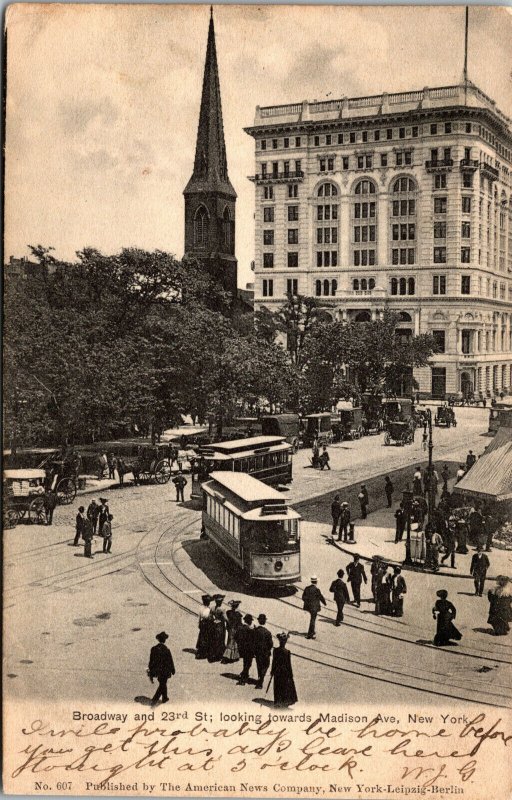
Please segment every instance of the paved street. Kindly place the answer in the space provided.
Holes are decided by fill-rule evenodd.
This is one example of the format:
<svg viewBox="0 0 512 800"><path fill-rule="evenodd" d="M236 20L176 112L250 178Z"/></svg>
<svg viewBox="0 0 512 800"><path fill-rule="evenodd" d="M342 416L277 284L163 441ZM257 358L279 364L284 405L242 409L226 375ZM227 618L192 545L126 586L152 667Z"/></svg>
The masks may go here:
<svg viewBox="0 0 512 800"><path fill-rule="evenodd" d="M6 575L6 692L20 698L29 690L32 697L130 702L153 693L145 673L149 651L158 630L167 629L178 673L171 686L173 701L207 701L214 694L220 699L243 698L248 702L267 702L254 686L236 687L239 665L208 664L194 659L200 593L214 589L242 601L241 611L267 614L271 631L289 630L299 701L325 703L334 695L338 703L364 697L366 702L410 702L429 704L446 702L446 696L495 705L510 703L512 650L510 636L497 639L489 635L486 598L475 598L470 578L404 572L408 586L403 619L375 617L368 587L364 587L362 608L346 607L344 626L334 628L334 604L327 590L339 566L345 567L351 557L329 543L328 504L320 496L339 488L425 459L419 439L410 447L384 447L382 435L331 447L331 472L319 472L308 467L309 451L301 451L294 460L294 481L287 495L293 504L308 501L328 517L304 521L302 541L302 581L298 589L272 596L255 593L209 543L199 539L200 513L191 503L175 504L173 485L111 488L107 494L114 521L112 554L104 555L97 539L92 562L83 558L83 547L72 547L74 519L79 502L57 509L53 528L23 525L4 532ZM458 409L459 426L451 431L434 429L436 462L462 460L470 448L480 455L489 440L483 435L489 414L480 409ZM431 612L437 588L446 588L457 609L457 622L463 634L462 643L440 651L431 645L435 626ZM299 598L312 573L317 574L328 603L318 622L318 639L312 643L304 638L308 623ZM389 538L390 514L375 502L374 510L357 535L379 546ZM510 553L494 550L491 556L491 574L499 569L510 573Z"/></svg>

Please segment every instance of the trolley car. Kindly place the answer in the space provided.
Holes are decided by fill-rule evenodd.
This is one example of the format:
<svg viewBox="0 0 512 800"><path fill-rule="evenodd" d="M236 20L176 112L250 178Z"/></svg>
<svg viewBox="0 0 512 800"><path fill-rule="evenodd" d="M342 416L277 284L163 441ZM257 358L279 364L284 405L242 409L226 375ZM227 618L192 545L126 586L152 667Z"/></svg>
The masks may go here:
<svg viewBox="0 0 512 800"><path fill-rule="evenodd" d="M240 567L247 578L254 582L270 584L289 584L300 580L300 514L287 507L285 500L279 492L247 474L227 472L213 472L210 480L203 485L203 509L202 514L203 532L209 540L221 549L226 556Z"/></svg>
<svg viewBox="0 0 512 800"><path fill-rule="evenodd" d="M267 484L276 485L287 484L292 481L292 446L285 440L284 436L261 436L251 438L215 443L199 449L197 459L192 466L192 496L199 496L201 486L213 471L222 471L249 474Z"/></svg>

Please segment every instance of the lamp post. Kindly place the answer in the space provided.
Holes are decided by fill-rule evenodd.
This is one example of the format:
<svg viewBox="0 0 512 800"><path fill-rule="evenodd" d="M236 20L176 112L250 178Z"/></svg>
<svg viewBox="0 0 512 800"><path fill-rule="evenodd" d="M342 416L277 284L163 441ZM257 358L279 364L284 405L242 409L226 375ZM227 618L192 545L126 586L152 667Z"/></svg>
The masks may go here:
<svg viewBox="0 0 512 800"><path fill-rule="evenodd" d="M434 447L433 442L432 413L431 409L427 409L428 427L428 466L427 470L428 478L428 520L431 524L433 520L433 515L435 508L435 500L433 488L433 451Z"/></svg>

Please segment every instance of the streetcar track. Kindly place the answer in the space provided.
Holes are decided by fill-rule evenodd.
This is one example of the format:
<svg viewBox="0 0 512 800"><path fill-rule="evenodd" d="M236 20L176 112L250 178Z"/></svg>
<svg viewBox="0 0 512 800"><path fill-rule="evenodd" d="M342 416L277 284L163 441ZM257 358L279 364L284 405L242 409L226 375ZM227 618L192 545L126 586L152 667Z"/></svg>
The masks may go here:
<svg viewBox="0 0 512 800"><path fill-rule="evenodd" d="M396 676L396 670L363 663L338 654L312 648L294 640L292 647L298 657L311 662L326 665L325 658L329 659L332 663L326 664L332 668L361 676L361 667L373 671L378 670ZM164 538L170 529L163 531L153 546L153 559L145 565L155 567L165 583L165 589L158 585L143 569L143 565L139 563L146 582L152 586L161 594L190 615L196 616L196 610L190 607L190 601L195 607L202 605L198 599L190 597L188 606L168 593L170 587L177 591L179 596L183 596L183 588L173 581L162 569L158 561L158 553ZM382 675L372 675L365 672L366 677L395 685L403 686L438 696L447 697L446 693L432 688L423 686L419 687L413 683L404 683L404 677L411 681L435 684L442 682L419 676L400 674L401 680L393 680ZM461 687L453 684L447 684L452 689L459 692L459 696L451 694L447 696L472 702L478 702L497 707L503 707L503 699L501 693L483 690L488 699L482 701L482 684L470 689L470 694L474 691L479 693L478 700L460 696ZM171 556L174 566L187 582L196 587L200 591L204 591L201 587L186 575L176 562L175 553L182 547L177 538L184 531L180 531L171 543ZM313 657L312 653L324 657L323 661ZM273 622L268 624L274 628L280 628ZM444 678L449 677L443 673L435 673ZM493 698L499 698L501 702L493 702ZM338 661L345 662L343 667L339 665ZM353 668L346 665L356 665L358 669ZM297 648L305 652L296 653ZM190 523L187 528L195 523ZM473 677L472 682L477 682ZM174 547L178 542L178 548Z"/></svg>

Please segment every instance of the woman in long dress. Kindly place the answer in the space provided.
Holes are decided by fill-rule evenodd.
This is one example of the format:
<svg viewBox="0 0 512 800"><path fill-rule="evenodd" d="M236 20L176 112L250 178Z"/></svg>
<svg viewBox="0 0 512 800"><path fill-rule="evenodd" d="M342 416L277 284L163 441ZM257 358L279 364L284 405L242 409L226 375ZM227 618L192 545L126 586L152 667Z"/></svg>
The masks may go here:
<svg viewBox="0 0 512 800"><path fill-rule="evenodd" d="M450 643L450 639L459 641L463 636L454 625L452 621L456 616L456 611L455 607L451 602L447 600L448 592L445 590L440 590L436 593L438 598L432 610L433 618L437 620L437 628L434 640L435 646L442 646Z"/></svg>
<svg viewBox="0 0 512 800"><path fill-rule="evenodd" d="M212 628L211 611L210 605L212 601L212 597L206 593L202 598L203 606L199 613L198 625L199 629L198 637L196 645L196 650L195 659L203 659L208 657L210 646Z"/></svg>
<svg viewBox="0 0 512 800"><path fill-rule="evenodd" d="M208 656L208 661L213 662L220 661L223 657L225 646L226 617L222 606L225 596L221 595L214 595L215 606L212 610L211 615L212 629L211 638Z"/></svg>
<svg viewBox="0 0 512 800"><path fill-rule="evenodd" d="M492 625L495 635L505 635L509 633L512 619L512 583L508 577L500 575L496 577L496 586L488 591L489 609L488 623Z"/></svg>
<svg viewBox="0 0 512 800"><path fill-rule="evenodd" d="M242 622L242 616L241 612L237 610L241 601L237 600L231 600L228 604L231 608L226 612L227 628L228 635L227 644L222 659L223 663L234 662L238 661L240 657L236 638L238 630Z"/></svg>
<svg viewBox="0 0 512 800"><path fill-rule="evenodd" d="M394 574L392 568L384 563L378 578L377 589L377 595L375 611L377 615L391 615L391 593Z"/></svg>
<svg viewBox="0 0 512 800"><path fill-rule="evenodd" d="M293 673L291 663L291 653L285 646L289 636L285 633L281 633L277 635L279 646L273 650L273 657L271 669L271 674L274 684L274 704L277 706L283 706L287 707L296 703L298 699L294 682Z"/></svg>

